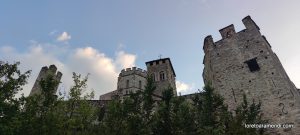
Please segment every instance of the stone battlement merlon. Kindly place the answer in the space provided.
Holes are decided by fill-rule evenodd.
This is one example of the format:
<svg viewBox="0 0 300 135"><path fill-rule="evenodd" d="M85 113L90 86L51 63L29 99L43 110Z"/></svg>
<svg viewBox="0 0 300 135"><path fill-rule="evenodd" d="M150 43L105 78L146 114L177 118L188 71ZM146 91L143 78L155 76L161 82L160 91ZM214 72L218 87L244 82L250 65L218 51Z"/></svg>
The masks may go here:
<svg viewBox="0 0 300 135"><path fill-rule="evenodd" d="M130 68L127 68L120 71L122 72L118 75L120 76L124 76L132 74L138 74L142 76L146 76L147 72L147 71L140 68L134 67Z"/></svg>
<svg viewBox="0 0 300 135"><path fill-rule="evenodd" d="M219 41L214 42L212 36L210 35L207 36L204 40L203 50L206 52L211 50L215 48L217 44L221 42L225 39L227 39L237 34L248 31L258 31L258 33L260 29L256 24L251 18L250 16L246 16L246 17L242 19L242 21L246 29L244 29L238 32L235 31L235 28L233 24L232 24L221 29L219 31L221 35L222 39L218 40Z"/></svg>
<svg viewBox="0 0 300 135"><path fill-rule="evenodd" d="M40 70L40 75L43 76L47 74L51 74L57 77L57 78L61 78L62 77L62 73L59 71L57 71L57 67L54 65L50 65L49 68L46 66L42 67L41 72Z"/></svg>
<svg viewBox="0 0 300 135"><path fill-rule="evenodd" d="M49 68L49 69L52 73L56 73L57 69L58 68L54 65L50 65Z"/></svg>
<svg viewBox="0 0 300 135"><path fill-rule="evenodd" d="M246 29L250 30L255 29L259 31L260 29L257 24L253 21L249 15L244 18L242 20L243 23L246 28Z"/></svg>
<svg viewBox="0 0 300 135"><path fill-rule="evenodd" d="M228 38L232 36L236 33L235 30L234 25L232 24L228 26L219 30L220 33L222 37L222 39Z"/></svg>

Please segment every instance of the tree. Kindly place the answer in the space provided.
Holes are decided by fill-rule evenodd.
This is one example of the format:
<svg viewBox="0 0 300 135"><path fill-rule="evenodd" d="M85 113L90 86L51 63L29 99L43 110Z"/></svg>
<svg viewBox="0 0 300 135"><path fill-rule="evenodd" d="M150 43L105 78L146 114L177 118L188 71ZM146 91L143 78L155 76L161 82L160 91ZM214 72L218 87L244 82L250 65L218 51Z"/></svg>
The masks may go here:
<svg viewBox="0 0 300 135"><path fill-rule="evenodd" d="M85 91L86 92L88 77L88 75L82 79L80 74L73 73L73 78L74 84L71 88L69 92L69 96L67 101L61 101L60 104L59 108L56 110L60 110L60 114L63 114L62 119L63 117L62 126L62 133L65 134L91 134L94 129L93 128L95 127L93 123L95 122L97 118L96 111L97 111L95 107L88 102L87 100L92 99L94 96L94 92L88 93L84 95L83 95Z"/></svg>
<svg viewBox="0 0 300 135"><path fill-rule="evenodd" d="M181 97L174 97L174 99L172 101L173 106L172 113L172 120L173 126L172 131L174 135L183 135L181 134L195 135L197 134L197 130L196 126L194 113L195 109L191 102L187 101L184 97L180 96Z"/></svg>
<svg viewBox="0 0 300 135"><path fill-rule="evenodd" d="M165 90L162 92L162 100L159 104L155 113L153 129L152 129L154 134L161 135L171 135L172 133L172 122L171 118L172 112L172 106L171 100L173 97L173 90L171 87L167 87L169 88Z"/></svg>
<svg viewBox="0 0 300 135"><path fill-rule="evenodd" d="M238 134L251 135L260 135L264 134L265 130L263 128L259 129L251 128L245 128L244 124L260 124L267 123L267 120L262 120L261 107L261 103L260 101L257 105L254 101L249 105L246 95L244 93L243 97L243 101L235 110L235 114L236 115L232 116L232 119L230 123L228 133L231 134L240 135Z"/></svg>
<svg viewBox="0 0 300 135"><path fill-rule="evenodd" d="M219 95L215 93L214 92L213 88L209 85L205 85L203 91L198 94L196 94L196 96L193 100L195 108L196 124L198 131L199 134L212 134L210 135L217 134L224 134L226 130L226 123L228 120L229 116L229 112L227 111L227 107L223 102L223 98Z"/></svg>
<svg viewBox="0 0 300 135"><path fill-rule="evenodd" d="M20 63L18 62L11 64L7 63L9 62L4 62L0 61L0 133L7 134L16 134L19 128L20 124L19 118L20 112L20 104L19 99L15 98L15 96L18 92L22 90L22 86L26 84L31 71L27 71L23 73L18 69L18 67Z"/></svg>
<svg viewBox="0 0 300 135"><path fill-rule="evenodd" d="M39 94L35 94L24 99L24 107L22 111L21 112L22 124L22 128L23 134L59 134L59 130L61 120L56 113L57 107L60 101L58 101L57 96L53 93L55 93L56 89L60 82L54 78L53 74L49 74L44 78L42 78L39 84L41 86L40 89L41 93Z"/></svg>

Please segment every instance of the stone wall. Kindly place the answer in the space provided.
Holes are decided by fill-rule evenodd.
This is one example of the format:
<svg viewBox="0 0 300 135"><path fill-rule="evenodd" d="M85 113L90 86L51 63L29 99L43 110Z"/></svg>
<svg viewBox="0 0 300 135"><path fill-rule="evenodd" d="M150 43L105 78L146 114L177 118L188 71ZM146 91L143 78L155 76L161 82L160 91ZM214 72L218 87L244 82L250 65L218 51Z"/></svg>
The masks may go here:
<svg viewBox="0 0 300 135"><path fill-rule="evenodd" d="M43 67L42 68L33 86L29 96L36 94L40 94L41 92L40 81L50 75L54 77L54 79L58 81L59 82L60 82L62 75L62 73L58 71L57 70L56 66L54 65L50 65L49 69L47 66ZM56 88L56 89L53 94L56 94L58 85Z"/></svg>
<svg viewBox="0 0 300 135"><path fill-rule="evenodd" d="M140 90L144 90L144 88L146 84L147 80L146 81L147 73L146 71L139 68L133 67L131 68L123 69L119 75L118 80L117 88L119 92L122 96L129 94L131 92L135 93L136 91Z"/></svg>
<svg viewBox="0 0 300 135"><path fill-rule="evenodd" d="M169 87L170 86L173 88L174 92L173 92L175 96L177 95L175 79L176 75L173 68L172 64L169 58L164 58L166 59L160 59L152 61L146 62L146 63L148 74L153 76L155 81L156 86L156 90L154 92L155 95L160 96L161 96L162 91ZM164 74L163 80L161 77L161 73L165 73Z"/></svg>
<svg viewBox="0 0 300 135"><path fill-rule="evenodd" d="M261 101L264 118L269 119L271 124L277 124L292 123L296 126L290 130L276 129L270 131L270 132L294 134L299 133L299 122L300 118L299 103L300 98L299 93L296 88L287 75L277 56L272 50L270 45L264 36L260 33L259 28L251 18L248 16L242 20L246 28L246 29L236 33L233 24L220 30L222 39L214 43L212 36L208 36L205 38L203 47L205 54L203 62L205 66L203 73L203 76L205 83L211 83L215 90L221 94L225 99L225 103L228 104L230 110L232 110L241 103L244 92L245 93L250 102L253 98L256 102Z"/></svg>

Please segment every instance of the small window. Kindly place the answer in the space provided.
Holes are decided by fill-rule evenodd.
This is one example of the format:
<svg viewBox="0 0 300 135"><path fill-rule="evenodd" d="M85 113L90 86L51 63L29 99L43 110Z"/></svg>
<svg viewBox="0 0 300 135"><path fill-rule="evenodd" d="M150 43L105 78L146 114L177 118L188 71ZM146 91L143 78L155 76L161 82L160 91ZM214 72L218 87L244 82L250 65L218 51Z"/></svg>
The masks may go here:
<svg viewBox="0 0 300 135"><path fill-rule="evenodd" d="M129 88L129 80L127 80L126 83L126 88Z"/></svg>
<svg viewBox="0 0 300 135"><path fill-rule="evenodd" d="M165 80L165 74L162 70L160 73L160 80Z"/></svg>
<svg viewBox="0 0 300 135"><path fill-rule="evenodd" d="M139 81L139 89L143 88L142 87L142 83L143 82Z"/></svg>
<svg viewBox="0 0 300 135"><path fill-rule="evenodd" d="M259 71L260 69L260 68L256 60L256 58L249 60L244 63L248 63L247 64L251 72Z"/></svg>
<svg viewBox="0 0 300 135"><path fill-rule="evenodd" d="M229 32L227 32L226 35L227 38L231 37L231 33Z"/></svg>
<svg viewBox="0 0 300 135"><path fill-rule="evenodd" d="M155 76L154 72L153 74L152 72L151 76L154 82L155 80L156 82Z"/></svg>

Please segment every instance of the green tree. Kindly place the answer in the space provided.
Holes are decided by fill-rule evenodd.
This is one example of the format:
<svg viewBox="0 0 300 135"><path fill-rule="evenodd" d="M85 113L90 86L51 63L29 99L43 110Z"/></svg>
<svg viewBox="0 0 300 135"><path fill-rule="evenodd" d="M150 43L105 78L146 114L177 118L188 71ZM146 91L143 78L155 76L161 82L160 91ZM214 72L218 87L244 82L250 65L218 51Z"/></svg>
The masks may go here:
<svg viewBox="0 0 300 135"><path fill-rule="evenodd" d="M197 134L197 130L195 122L194 111L195 110L193 105L183 97L181 96L177 97L174 97L172 101L173 106L172 109L172 127L173 125L172 131L174 135L183 135L181 134L195 135Z"/></svg>
<svg viewBox="0 0 300 135"><path fill-rule="evenodd" d="M157 108L156 112L154 112L154 118L153 129L152 129L154 134L161 135L171 135L172 133L172 122L171 118L172 112L171 110L172 108L171 104L172 105L171 101L173 97L173 90L171 87L167 87L169 88L165 90L162 92L162 100L159 104Z"/></svg>
<svg viewBox="0 0 300 135"><path fill-rule="evenodd" d="M22 90L22 86L26 84L31 71L27 71L23 73L18 69L18 67L20 63L18 62L11 64L7 62L0 61L0 133L5 134L17 134L21 125L19 118L21 108L20 107L20 103L18 98L15 98L15 95Z"/></svg>
<svg viewBox="0 0 300 135"><path fill-rule="evenodd" d="M97 111L95 107L90 103L87 101L94 97L94 92L88 93L84 95L86 91L87 86L88 76L87 76L82 79L80 74L73 73L73 78L74 84L71 88L69 92L69 96L67 100L65 101L61 101L60 104L59 108L57 108L63 116L61 116L63 120L62 123L62 133L65 134L90 134L94 131L95 125L94 127L94 122L96 122L97 116Z"/></svg>
<svg viewBox="0 0 300 135"><path fill-rule="evenodd" d="M100 125L100 129L104 135L119 135L123 133L124 131L124 116L122 104L120 100L112 100L108 105L106 109L106 112L103 120Z"/></svg>
<svg viewBox="0 0 300 135"><path fill-rule="evenodd" d="M100 128L103 134L124 134L128 135L135 134L145 134L143 135L151 134L151 127L154 104L153 95L153 91L155 90L155 86L152 78L149 75L147 78L147 83L144 91L137 91L134 93L128 93L130 94L122 99L123 100L116 99L110 102L106 108L106 112L104 116L103 121L101 121Z"/></svg>
<svg viewBox="0 0 300 135"><path fill-rule="evenodd" d="M243 101L235 110L235 114L236 115L232 116L232 119L230 123L228 133L231 134L237 135L241 134L248 135L260 135L264 134L265 130L263 128L259 129L251 128L245 128L244 124L260 124L267 123L267 120L262 120L261 107L261 103L260 101L257 105L254 101L249 105L246 95L244 93L243 97Z"/></svg>
<svg viewBox="0 0 300 135"><path fill-rule="evenodd" d="M203 91L198 94L195 95L197 96L193 99L195 110L195 120L199 135L200 134L208 134L212 135L217 134L225 134L226 128L227 123L229 119L229 113L227 110L227 106L225 106L223 102L223 98L219 95L215 93L214 92L213 88L209 85L205 85Z"/></svg>
<svg viewBox="0 0 300 135"><path fill-rule="evenodd" d="M58 102L57 97L55 94L56 89L58 86L60 82L55 79L53 75L49 74L44 78L40 80L41 92L40 94L35 94L24 99L24 107L22 111L22 128L23 134L59 134L59 123L61 122L56 112L59 101Z"/></svg>

